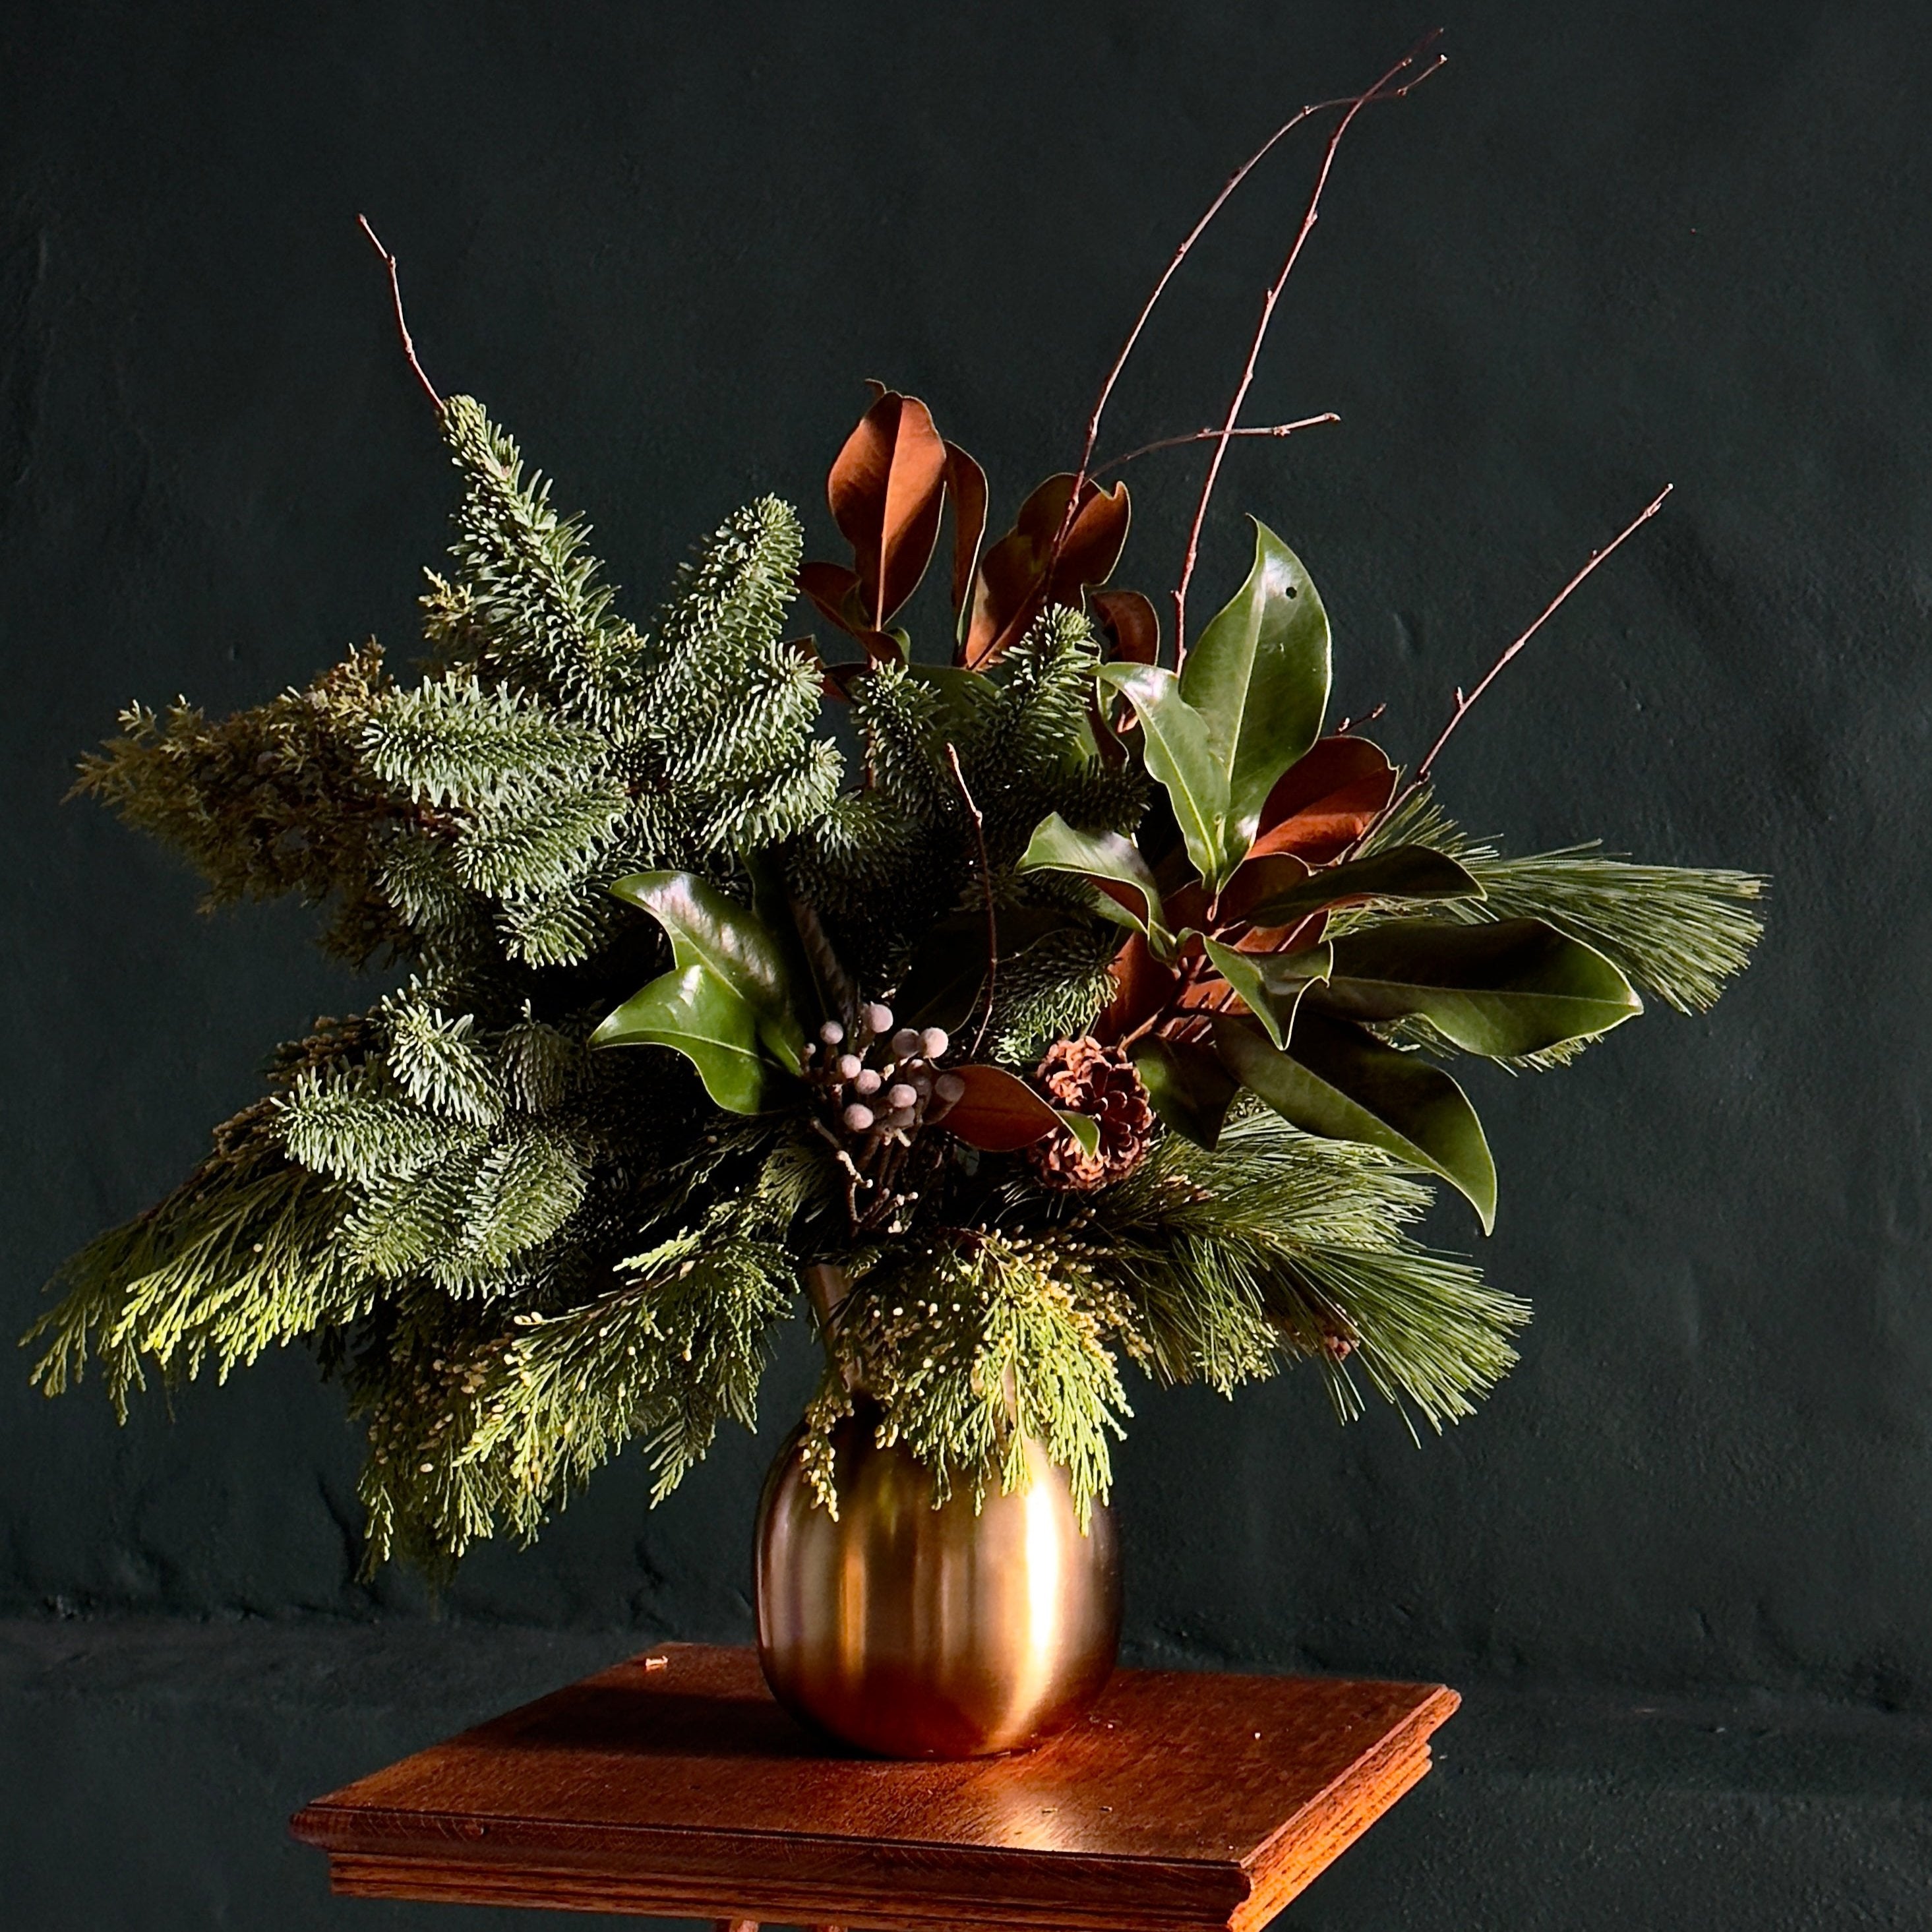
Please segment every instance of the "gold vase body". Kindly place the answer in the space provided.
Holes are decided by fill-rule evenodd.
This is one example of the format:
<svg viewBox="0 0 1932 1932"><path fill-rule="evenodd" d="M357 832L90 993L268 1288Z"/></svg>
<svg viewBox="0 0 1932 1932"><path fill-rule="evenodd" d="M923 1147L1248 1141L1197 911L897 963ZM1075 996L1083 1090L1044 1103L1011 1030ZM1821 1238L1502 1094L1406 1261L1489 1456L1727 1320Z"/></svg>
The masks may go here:
<svg viewBox="0 0 1932 1932"><path fill-rule="evenodd" d="M1096 1697L1114 1666L1121 1603L1117 1536L1110 1510L1097 1502L1083 1534L1066 1476L1031 1439L1026 1444L1030 1481L1023 1490L988 1492L976 1513L969 1485L934 1508L931 1476L902 1446L880 1448L872 1440L877 1412L864 1401L833 1434L838 1519L817 1502L805 1478L796 1436L772 1467L760 1502L756 1540L755 1610L761 1664L773 1694L795 1714L848 1742L884 1756L964 1758L1020 1749L1072 1723Z"/></svg>

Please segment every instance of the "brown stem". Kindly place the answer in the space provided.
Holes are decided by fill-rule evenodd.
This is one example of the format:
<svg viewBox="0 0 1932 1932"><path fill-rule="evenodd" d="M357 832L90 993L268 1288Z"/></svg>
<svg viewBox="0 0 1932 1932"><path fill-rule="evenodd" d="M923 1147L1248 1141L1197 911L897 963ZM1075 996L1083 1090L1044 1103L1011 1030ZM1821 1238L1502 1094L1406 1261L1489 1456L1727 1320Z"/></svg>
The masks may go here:
<svg viewBox="0 0 1932 1932"><path fill-rule="evenodd" d="M1346 98L1306 104L1279 128L1234 171L1177 249L1149 295L1102 384L1088 420L1083 448L1068 506L1054 544L1051 562L1058 560L1079 507L1082 488L1091 473L1093 456L1105 410L1116 385L1158 302L1193 247L1232 196L1258 165L1291 132L1314 116L1351 105ZM1384 95L1387 99L1398 99L1417 82L1412 82Z"/></svg>
<svg viewBox="0 0 1932 1932"><path fill-rule="evenodd" d="M1410 70L1441 33L1438 28L1430 32L1370 88L1352 100L1328 140L1300 224L1280 272L1267 292L1249 353L1215 446L1190 530L1179 582L1173 594L1175 620L1177 671L1185 662L1186 594L1197 559L1201 536L1223 458L1255 372L1275 308L1318 218L1320 202L1341 142L1359 112L1374 101L1400 98L1440 69L1446 58L1438 54L1425 69L1397 88L1390 84Z"/></svg>
<svg viewBox="0 0 1932 1932"><path fill-rule="evenodd" d="M1419 764L1412 777L1355 842L1357 848L1383 823L1427 783L1435 762L1464 716L1501 673L1587 578L1646 523L1657 514L1675 486L1668 484L1610 542L1594 552L1522 634L1504 650L1477 686L1466 696L1460 687L1456 690L1451 715L1434 743Z"/></svg>
<svg viewBox="0 0 1932 1932"><path fill-rule="evenodd" d="M1300 430L1341 421L1339 413L1332 411L1279 424L1240 428L1225 432L1210 426L1189 434L1161 439L1144 445L1120 456L1095 464L1093 473L1096 476L1114 472L1144 455L1172 448L1185 446L1226 434L1240 437L1283 438Z"/></svg>
<svg viewBox="0 0 1932 1932"><path fill-rule="evenodd" d="M417 356L413 341L406 321L400 287L398 258L382 244L365 216L358 214L358 224L380 257L386 263L390 284L395 322L405 357L417 380L440 413L444 406L443 400L429 380Z"/></svg>
<svg viewBox="0 0 1932 1932"><path fill-rule="evenodd" d="M989 858L984 835L983 815L968 787L956 746L949 740L944 748L948 764L973 825L986 908L988 955L985 997L986 1006L968 1058L976 1061L993 1016L997 979L998 927Z"/></svg>

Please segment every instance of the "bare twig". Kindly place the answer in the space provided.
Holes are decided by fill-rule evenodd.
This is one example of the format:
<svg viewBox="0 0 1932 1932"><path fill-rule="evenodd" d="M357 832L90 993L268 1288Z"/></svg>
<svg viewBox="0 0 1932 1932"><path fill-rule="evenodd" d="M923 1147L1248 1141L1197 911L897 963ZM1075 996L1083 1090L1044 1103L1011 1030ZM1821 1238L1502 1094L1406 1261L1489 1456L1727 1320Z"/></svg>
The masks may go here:
<svg viewBox="0 0 1932 1932"><path fill-rule="evenodd" d="M1675 486L1668 484L1610 542L1594 552L1522 634L1506 648L1474 688L1466 695L1460 686L1456 689L1451 714L1436 740L1420 761L1409 782L1361 834L1364 839L1428 782L1435 762L1465 716L1502 672L1590 575L1658 512Z"/></svg>
<svg viewBox="0 0 1932 1932"><path fill-rule="evenodd" d="M1114 472L1147 454L1173 448L1184 446L1222 436L1224 431L1210 426L1185 434L1155 440L1118 457L1094 464L1092 474L1097 476ZM1239 428L1225 433L1240 437L1282 438L1304 428L1340 422L1339 413L1331 411L1310 417L1274 425Z"/></svg>
<svg viewBox="0 0 1932 1932"><path fill-rule="evenodd" d="M392 298L395 322L405 357L418 382L439 412L443 409L443 400L429 380L417 356L413 341L406 321L400 287L398 258L382 244L365 216L358 214L358 224L387 268Z"/></svg>
<svg viewBox="0 0 1932 1932"><path fill-rule="evenodd" d="M1056 537L1052 557L1057 561L1079 508L1082 488L1092 472L1093 457L1104 413L1116 385L1156 305L1192 249L1231 196L1258 165L1290 133L1315 116L1352 105L1346 98L1306 104L1277 129L1234 172L1177 249L1149 295L1102 382L1088 422L1082 455L1060 530ZM1384 100L1400 99L1426 74L1380 95Z"/></svg>
<svg viewBox="0 0 1932 1932"><path fill-rule="evenodd" d="M944 747L946 760L973 826L985 902L988 953L985 994L986 1006L968 1058L976 1060L984 1042L993 1013L997 980L998 928L990 862L984 834L983 815L968 787L956 746L949 741Z"/></svg>
<svg viewBox="0 0 1932 1932"><path fill-rule="evenodd" d="M1341 142L1358 113L1371 103L1401 98L1440 69L1446 58L1438 54L1424 70L1398 86L1390 85L1412 70L1439 35L1438 29L1432 31L1372 86L1351 101L1329 139L1300 224L1280 272L1266 292L1248 356L1215 446L1190 530L1179 582L1173 594L1175 619L1177 670L1186 660L1186 596L1197 560L1201 535L1226 448L1252 382L1275 308L1318 218L1320 204Z"/></svg>

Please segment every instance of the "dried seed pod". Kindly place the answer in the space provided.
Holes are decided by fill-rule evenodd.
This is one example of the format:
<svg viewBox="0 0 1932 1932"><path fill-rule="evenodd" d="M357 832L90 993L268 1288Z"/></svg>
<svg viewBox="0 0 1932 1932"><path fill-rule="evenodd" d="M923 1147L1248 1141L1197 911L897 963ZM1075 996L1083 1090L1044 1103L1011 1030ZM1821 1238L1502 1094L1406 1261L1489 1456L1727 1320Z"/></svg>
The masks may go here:
<svg viewBox="0 0 1932 1932"><path fill-rule="evenodd" d="M872 1003L863 1007L862 1017L867 1030L874 1035L884 1035L893 1028L894 1017L890 1009L881 1004Z"/></svg>
<svg viewBox="0 0 1932 1932"><path fill-rule="evenodd" d="M914 1087L901 1081L886 1090L885 1103L896 1112L909 1112L916 1106L920 1097Z"/></svg>
<svg viewBox="0 0 1932 1932"><path fill-rule="evenodd" d="M875 1117L872 1108L861 1103L854 1102L844 1108L842 1117L844 1126L853 1133L863 1132L874 1126Z"/></svg>
<svg viewBox="0 0 1932 1932"><path fill-rule="evenodd" d="M882 1084L882 1076L876 1070L862 1067L853 1078L852 1084L856 1091L861 1096L868 1096L878 1092Z"/></svg>
<svg viewBox="0 0 1932 1932"><path fill-rule="evenodd" d="M837 1020L828 1020L823 1024L819 1030L819 1039L827 1046L836 1046L843 1042L845 1036L844 1026Z"/></svg>
<svg viewBox="0 0 1932 1932"><path fill-rule="evenodd" d="M901 1029L892 1036L890 1049L896 1060L903 1060L915 1056L921 1051L922 1036L916 1030L908 1028Z"/></svg>
<svg viewBox="0 0 1932 1932"><path fill-rule="evenodd" d="M926 1059L938 1060L948 1051L950 1043L950 1036L944 1029L936 1027L926 1028L920 1037L920 1048Z"/></svg>
<svg viewBox="0 0 1932 1932"><path fill-rule="evenodd" d="M934 1084L934 1096L947 1106L956 1103L963 1096L966 1090L966 1082L956 1073L948 1072L940 1075Z"/></svg>
<svg viewBox="0 0 1932 1932"><path fill-rule="evenodd" d="M836 1070L842 1080L850 1082L856 1081L863 1069L863 1064L858 1056L849 1053L840 1057L836 1064Z"/></svg>

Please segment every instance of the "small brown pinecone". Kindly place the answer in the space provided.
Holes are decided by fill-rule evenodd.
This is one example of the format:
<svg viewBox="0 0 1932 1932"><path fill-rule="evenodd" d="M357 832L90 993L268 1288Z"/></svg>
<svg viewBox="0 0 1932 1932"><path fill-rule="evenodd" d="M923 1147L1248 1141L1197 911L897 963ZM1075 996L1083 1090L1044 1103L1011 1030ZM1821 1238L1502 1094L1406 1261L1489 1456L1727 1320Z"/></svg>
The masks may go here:
<svg viewBox="0 0 1932 1932"><path fill-rule="evenodd" d="M1090 1156L1070 1132L1050 1136L1028 1149L1028 1157L1043 1185L1070 1190L1092 1190L1123 1178L1138 1165L1150 1142L1155 1119L1135 1066L1124 1052L1084 1036L1055 1043L1041 1064L1037 1076L1058 1106L1094 1118L1100 1128L1099 1148Z"/></svg>

